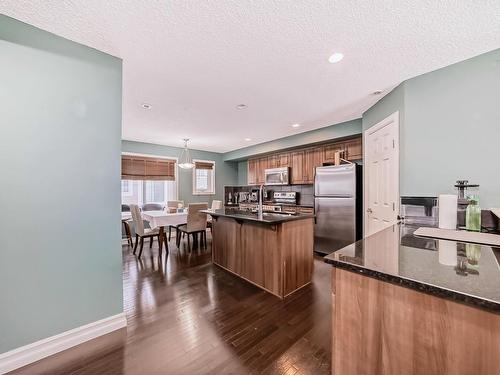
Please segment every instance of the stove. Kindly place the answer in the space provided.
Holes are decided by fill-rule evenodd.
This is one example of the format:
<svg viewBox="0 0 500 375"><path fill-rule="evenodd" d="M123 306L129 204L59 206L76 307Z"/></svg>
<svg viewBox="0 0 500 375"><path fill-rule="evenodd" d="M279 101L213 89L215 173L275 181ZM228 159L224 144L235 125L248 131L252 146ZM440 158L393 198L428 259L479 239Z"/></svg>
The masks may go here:
<svg viewBox="0 0 500 375"><path fill-rule="evenodd" d="M275 203L288 204L296 205L297 203L297 193L295 192L274 192L273 197L273 199Z"/></svg>

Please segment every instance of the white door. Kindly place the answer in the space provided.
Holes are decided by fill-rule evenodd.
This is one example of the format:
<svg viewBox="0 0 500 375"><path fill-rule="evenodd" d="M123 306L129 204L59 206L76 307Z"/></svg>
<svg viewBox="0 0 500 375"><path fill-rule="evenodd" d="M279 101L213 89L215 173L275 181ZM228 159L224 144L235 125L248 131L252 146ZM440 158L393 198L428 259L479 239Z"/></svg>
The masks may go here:
<svg viewBox="0 0 500 375"><path fill-rule="evenodd" d="M365 178L364 191L365 205L365 237L370 235L396 223L399 210L399 112L397 112L382 121L368 129L364 132Z"/></svg>

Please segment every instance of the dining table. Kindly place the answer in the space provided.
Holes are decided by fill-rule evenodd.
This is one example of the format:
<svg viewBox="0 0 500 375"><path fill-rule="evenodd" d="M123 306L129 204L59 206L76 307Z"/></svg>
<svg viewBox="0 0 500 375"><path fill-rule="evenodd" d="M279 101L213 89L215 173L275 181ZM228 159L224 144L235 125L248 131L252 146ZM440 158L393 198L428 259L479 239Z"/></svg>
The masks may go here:
<svg viewBox="0 0 500 375"><path fill-rule="evenodd" d="M143 220L147 221L152 229L159 228L159 236L160 240L159 245L159 252L161 256L164 242L164 240L167 253L168 251L168 243L165 239L165 228L171 225L175 226L187 223L187 210L183 210L182 212L169 213L164 210L156 210L152 211L146 211L140 212ZM131 212L122 212L122 221L131 219Z"/></svg>

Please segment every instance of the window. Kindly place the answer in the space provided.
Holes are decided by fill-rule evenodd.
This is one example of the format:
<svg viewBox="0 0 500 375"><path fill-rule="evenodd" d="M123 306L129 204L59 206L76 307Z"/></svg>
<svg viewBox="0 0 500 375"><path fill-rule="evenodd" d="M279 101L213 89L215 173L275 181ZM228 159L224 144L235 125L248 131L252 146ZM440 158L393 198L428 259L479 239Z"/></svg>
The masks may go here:
<svg viewBox="0 0 500 375"><path fill-rule="evenodd" d="M135 204L141 206L147 203L157 203L165 205L168 200L177 200L177 186L176 181L162 181L140 180L122 180L122 204L128 204L126 205Z"/></svg>
<svg viewBox="0 0 500 375"><path fill-rule="evenodd" d="M193 169L193 195L211 195L215 194L215 161L193 160L195 166Z"/></svg>

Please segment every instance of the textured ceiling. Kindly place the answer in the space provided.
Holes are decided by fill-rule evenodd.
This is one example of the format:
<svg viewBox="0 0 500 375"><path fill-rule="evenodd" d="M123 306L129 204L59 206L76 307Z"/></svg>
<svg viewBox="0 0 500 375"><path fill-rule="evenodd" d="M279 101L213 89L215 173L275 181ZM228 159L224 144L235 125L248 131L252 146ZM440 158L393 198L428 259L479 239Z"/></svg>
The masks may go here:
<svg viewBox="0 0 500 375"><path fill-rule="evenodd" d="M500 0L445 0L303 1L195 1L139 0L109 1L95 0L37 1L1 0L0 12L72 40L123 58L123 139L180 146L184 137L192 138L191 147L222 152L356 118L381 97L370 94L376 90L388 90L406 79L500 47ZM345 59L337 64L327 63L328 56L335 51L344 52ZM240 102L249 106L244 110L234 109ZM153 109L145 110L140 105L144 102L151 104ZM293 123L303 124L299 129L290 128Z"/></svg>

